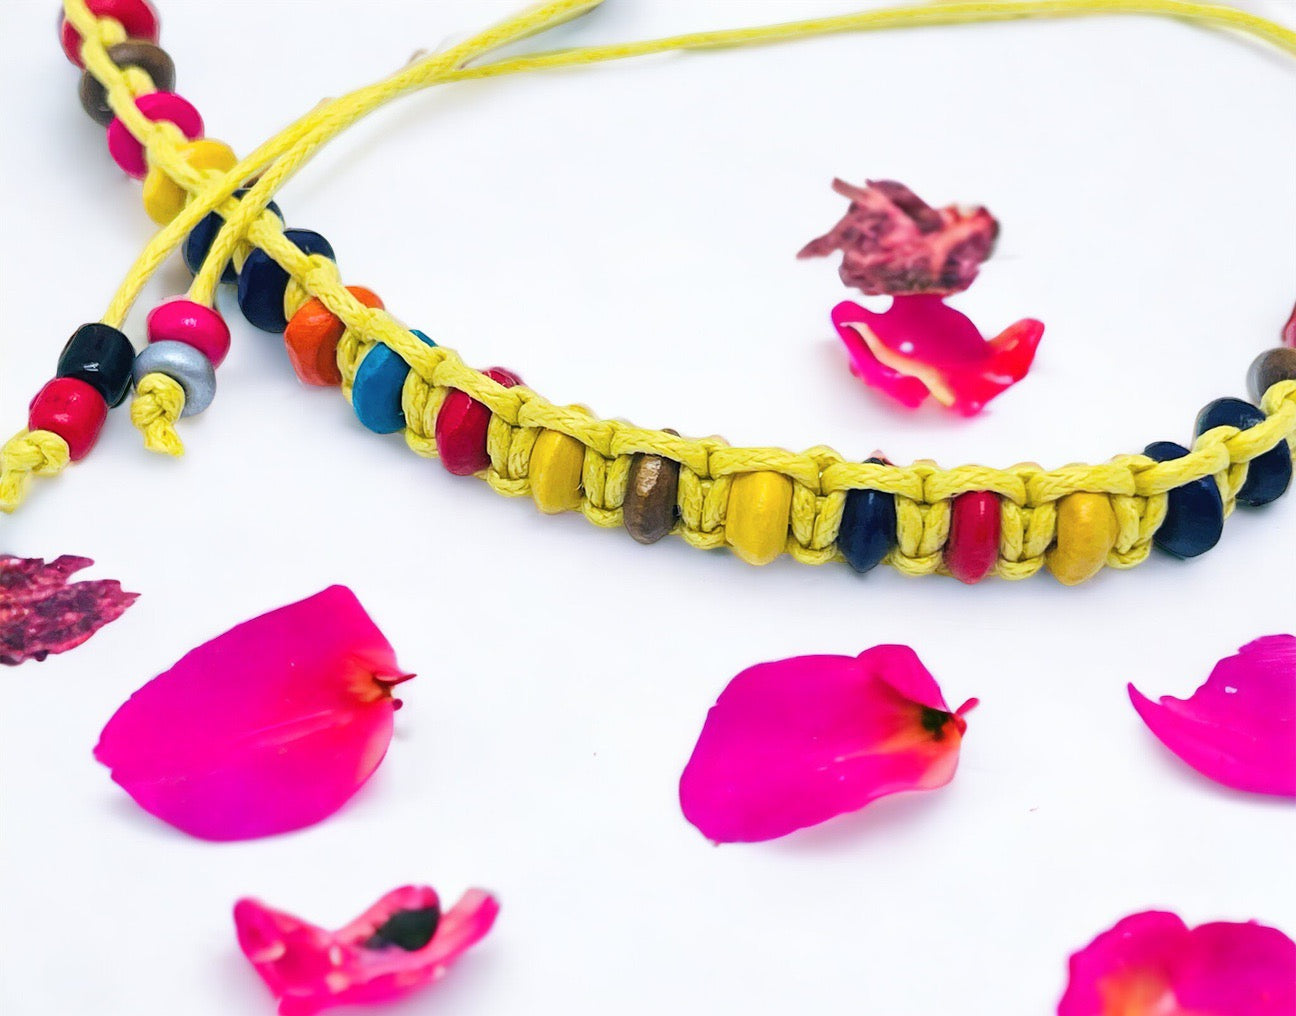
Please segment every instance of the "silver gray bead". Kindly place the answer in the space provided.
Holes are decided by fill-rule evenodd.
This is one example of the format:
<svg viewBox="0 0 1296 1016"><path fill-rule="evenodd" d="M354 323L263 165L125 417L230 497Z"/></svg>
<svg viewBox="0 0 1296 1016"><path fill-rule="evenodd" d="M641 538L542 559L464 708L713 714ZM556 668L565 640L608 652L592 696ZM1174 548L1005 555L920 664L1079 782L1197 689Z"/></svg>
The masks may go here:
<svg viewBox="0 0 1296 1016"><path fill-rule="evenodd" d="M131 374L136 385L149 373L162 373L179 383L185 394L185 403L181 416L189 416L201 413L213 402L216 389L215 369L209 359L195 347L179 341L158 341L150 344L136 356Z"/></svg>

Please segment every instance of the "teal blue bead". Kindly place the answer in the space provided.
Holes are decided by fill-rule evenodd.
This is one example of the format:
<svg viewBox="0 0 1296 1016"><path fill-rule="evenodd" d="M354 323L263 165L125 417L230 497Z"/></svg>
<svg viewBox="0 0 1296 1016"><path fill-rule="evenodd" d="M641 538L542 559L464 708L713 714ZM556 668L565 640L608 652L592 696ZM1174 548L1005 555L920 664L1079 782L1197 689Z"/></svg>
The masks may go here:
<svg viewBox="0 0 1296 1016"><path fill-rule="evenodd" d="M865 573L877 566L897 543L897 521L895 499L892 494L870 489L854 489L847 492L836 545L846 560L857 572ZM870 463L883 464L881 459L868 459Z"/></svg>
<svg viewBox="0 0 1296 1016"><path fill-rule="evenodd" d="M394 350L380 342L372 347L361 362L354 380L351 396L352 405L358 419L367 428L377 433L392 433L402 430L406 424L402 404L402 389L411 368ZM430 347L437 344L421 331L414 329L413 334Z"/></svg>
<svg viewBox="0 0 1296 1016"><path fill-rule="evenodd" d="M1237 495L1238 502L1251 507L1263 506L1283 495L1291 484L1293 470L1290 450L1286 441L1281 441L1275 447L1248 462L1247 478ZM1198 436L1216 427L1229 426L1244 430L1266 421L1265 413L1251 403L1235 398L1220 398L1205 406L1196 419L1195 432Z"/></svg>
<svg viewBox="0 0 1296 1016"><path fill-rule="evenodd" d="M1196 557L1214 547L1222 535L1224 520L1223 501L1217 485L1212 477L1206 477L1168 491L1165 519L1153 538L1154 544L1160 549L1177 557L1188 558ZM1173 442L1163 441L1148 445L1143 453L1158 462L1169 461L1186 456L1190 450Z"/></svg>

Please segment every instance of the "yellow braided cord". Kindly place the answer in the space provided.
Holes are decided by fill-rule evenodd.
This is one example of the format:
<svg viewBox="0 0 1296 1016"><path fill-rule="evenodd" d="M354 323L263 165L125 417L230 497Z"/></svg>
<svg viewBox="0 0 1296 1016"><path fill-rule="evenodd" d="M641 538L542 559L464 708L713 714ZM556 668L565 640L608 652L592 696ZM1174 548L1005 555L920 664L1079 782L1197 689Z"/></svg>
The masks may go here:
<svg viewBox="0 0 1296 1016"><path fill-rule="evenodd" d="M136 392L130 407L131 422L143 435L148 450L176 457L183 455L184 447L173 426L183 413L185 402L184 390L178 382L163 373L151 373L144 376L136 387Z"/></svg>
<svg viewBox="0 0 1296 1016"><path fill-rule="evenodd" d="M403 392L407 442L418 455L435 455L434 420L448 390L463 391L492 410L487 444L492 465L480 475L495 489L512 497L530 493L529 463L536 438L544 429L570 435L584 447L580 509L593 523L619 526L630 462L635 453L657 454L680 463L677 534L695 547L724 547L729 488L735 475L760 471L782 473L794 484L786 552L808 564L840 559L835 547L846 492L863 487L896 495L897 546L887 562L907 574L945 573L942 551L948 538L952 497L971 491L991 490L1002 498L1002 537L996 575L1016 580L1038 572L1056 536L1057 501L1074 492L1108 495L1120 530L1107 565L1124 569L1144 561L1165 513L1168 490L1212 477L1230 512L1252 459L1296 435L1296 382L1277 383L1263 397L1265 421L1245 431L1222 427L1199 436L1188 456L1160 464L1142 455L1125 455L1098 466L1073 465L1047 471L1032 463L1001 469L973 465L944 470L927 461L904 467L851 461L822 446L800 454L777 449L731 448L718 438L696 440L594 417L585 407L557 407L525 387L505 388L469 367L449 347L428 347L384 311L365 307L345 289L331 260L308 256L284 237L278 218L263 211L275 192L326 142L393 97L430 85L667 52L761 44L835 32L1099 14L1130 14L1169 17L1248 34L1296 56L1296 32L1232 7L1172 0L1084 0L949 2L885 9L756 28L685 34L664 39L555 51L467 67L484 53L578 15L596 5L589 0L563 0L538 5L443 53L430 55L382 81L318 106L225 174L197 174L177 155L178 131L153 125L134 108L132 85L104 52L114 39L110 22L94 20L82 0L64 0L68 16L86 40L82 56L128 128L145 144L150 166L158 167L192 196L187 206L155 237L128 275L103 320L121 322L146 281L202 217L216 209L227 219L190 294L208 303L224 263L248 244L264 249L292 278L286 311L313 295L347 325L337 353L347 398L359 363L376 342L391 346L412 368ZM257 172L262 176L240 203L228 196Z"/></svg>
<svg viewBox="0 0 1296 1016"><path fill-rule="evenodd" d="M23 430L10 439L0 450L0 511L11 513L22 502L32 475L53 476L62 471L70 461L68 445L62 437L49 431L33 431Z"/></svg>

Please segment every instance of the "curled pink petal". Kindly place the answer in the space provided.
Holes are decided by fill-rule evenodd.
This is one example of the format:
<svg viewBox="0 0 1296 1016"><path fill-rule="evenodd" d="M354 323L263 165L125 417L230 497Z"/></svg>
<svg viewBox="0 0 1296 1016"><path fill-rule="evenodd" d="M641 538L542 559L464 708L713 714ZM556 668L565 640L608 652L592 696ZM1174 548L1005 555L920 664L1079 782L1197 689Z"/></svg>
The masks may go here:
<svg viewBox="0 0 1296 1016"><path fill-rule="evenodd" d="M280 1016L310 1016L324 1009L345 1004L385 1002L397 998L440 978L450 963L488 933L500 909L495 897L483 890L470 888L449 912L442 913L436 891L429 887L406 886L388 893L361 916L334 933L251 899L239 900L233 911L240 948L279 1002Z"/></svg>
<svg viewBox="0 0 1296 1016"><path fill-rule="evenodd" d="M772 839L860 808L879 797L903 791L939 788L953 779L966 722L961 715L975 705L974 699L954 713L948 708L934 679L909 647L883 644L857 656L807 656L753 666L734 677L711 709L680 782L680 801L685 817L714 842L746 842Z"/></svg>
<svg viewBox="0 0 1296 1016"><path fill-rule="evenodd" d="M1279 930L1256 923L1211 922L1190 930L1179 917L1171 913L1151 911L1128 916L1071 957L1069 985L1057 1009L1058 1016L1289 1016L1296 1011L1296 944Z"/></svg>
<svg viewBox="0 0 1296 1016"><path fill-rule="evenodd" d="M979 413L990 400L1026 376L1045 328L1041 322L1024 318L987 343L971 320L935 296L896 296L886 312L872 312L850 301L838 304L832 311L832 321L850 356L854 374L911 409L918 406L929 396L966 417Z"/></svg>
<svg viewBox="0 0 1296 1016"><path fill-rule="evenodd" d="M1206 681L1187 701L1166 696L1154 703L1129 684L1129 694L1134 707L1155 736L1183 761L1214 781L1239 790L1296 798L1296 636L1281 634L1257 639L1217 664Z"/></svg>
<svg viewBox="0 0 1296 1016"><path fill-rule="evenodd" d="M40 558L27 559L0 554L0 664L16 665L30 659L40 661L50 654L64 652L83 643L102 627L116 619L137 599L138 594L123 591L119 583L113 580L68 582L71 575L94 564L90 558L63 555L47 564Z"/></svg>
<svg viewBox="0 0 1296 1016"><path fill-rule="evenodd" d="M983 206L966 211L955 206L933 209L903 184L892 181L872 181L860 188L838 179L833 182L833 190L852 201L845 216L829 233L807 244L797 255L802 258L824 256L839 250L844 254L839 274L844 284L870 295L930 294L947 295L967 289L975 278L982 263L991 255L999 230L998 223Z"/></svg>
<svg viewBox="0 0 1296 1016"><path fill-rule="evenodd" d="M237 840L276 834L316 823L336 811L363 785L383 759L393 733L393 685L410 677L397 665L393 651L349 589L335 585L311 597L257 617L192 650L173 667L144 685L116 712L102 732L94 757L112 770L112 776L142 808L191 835L212 840Z"/></svg>

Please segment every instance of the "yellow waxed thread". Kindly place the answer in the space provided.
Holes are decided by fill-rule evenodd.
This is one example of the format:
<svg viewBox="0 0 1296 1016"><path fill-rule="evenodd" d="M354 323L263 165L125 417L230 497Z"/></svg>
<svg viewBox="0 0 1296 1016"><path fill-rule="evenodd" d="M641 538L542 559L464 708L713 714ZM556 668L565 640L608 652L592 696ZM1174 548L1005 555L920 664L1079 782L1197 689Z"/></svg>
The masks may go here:
<svg viewBox="0 0 1296 1016"><path fill-rule="evenodd" d="M1001 560L999 572L1034 571L1051 538L1052 500L1103 483L1110 485L1121 532L1109 564L1120 567L1142 560L1164 509L1164 491L1199 477L1185 474L1207 466L1230 504L1245 475L1245 461L1277 443L1263 429L1281 415L1283 424L1272 429L1287 438L1296 424L1296 385L1284 382L1265 395L1269 420L1247 431L1202 436L1190 457L1159 465L1139 456L1126 456L1103 467L1068 467L1045 474L1036 467L996 470L976 466L941 472L933 467L882 467L879 476L856 477L860 464L845 462L828 448L804 455L735 449L727 464L720 455L712 478L709 454L723 447L712 442L683 442L663 452L681 461L681 536L698 546L719 545L730 474L742 468L774 467L794 480L788 550L802 560L820 563L830 558L844 490L865 485L897 494L900 543L890 562L903 570L926 574L939 569L939 550L948 531L948 497L972 488L995 490L1017 514L1006 544L1037 551L1024 562ZM173 159L176 138L165 131L143 137L150 158L181 186L207 200L194 202L158 241L162 250L140 260L109 310L123 316L141 285L202 215L224 200L223 213L252 205L225 200L246 176L249 162L264 164L295 145L292 171L329 137L400 91L426 84L615 59L675 49L743 45L838 31L1030 17L1056 17L1100 13L1138 13L1177 17L1250 33L1296 54L1296 33L1246 13L1206 4L1115 0L1058 0L1052 3L947 3L936 7L891 9L756 29L686 35L639 43L556 52L448 72L429 58L391 78L310 113L210 188ZM335 271L326 273L285 240L272 224L258 223L253 236L307 292L320 298L349 327L338 355L345 379L374 340L388 343L414 367L405 396L434 407L448 386L463 390L491 407L492 468L485 477L495 488L511 494L526 493L525 466L519 471L512 455L497 463L500 444L527 444L541 427L523 425L520 412L527 408L539 420L557 413L556 428L604 457L604 444L661 444L661 434L588 418L578 419L519 389L506 390L463 366L454 353L438 346L438 356L420 356L428 349L380 312L370 312L343 290ZM605 468L586 455L585 486L595 488L599 504L587 500L581 509L599 524L616 524L615 486L599 478L615 474L625 452ZM571 17L592 5L568 2L543 5L512 23L532 35L557 17ZM429 437L409 429L405 438L415 450L428 448ZM100 23L77 24L92 51ZM1019 509L1018 501L1039 498L1041 503ZM687 461L701 457L702 469L690 470ZM69 12L83 1L68 0Z"/></svg>

